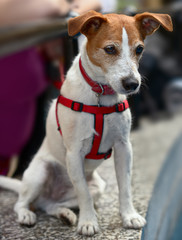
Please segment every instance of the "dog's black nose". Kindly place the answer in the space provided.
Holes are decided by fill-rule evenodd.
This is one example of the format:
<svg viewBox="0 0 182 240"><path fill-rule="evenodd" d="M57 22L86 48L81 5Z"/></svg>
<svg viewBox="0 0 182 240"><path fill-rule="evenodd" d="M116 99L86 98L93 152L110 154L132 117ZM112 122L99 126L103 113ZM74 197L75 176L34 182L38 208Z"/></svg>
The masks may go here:
<svg viewBox="0 0 182 240"><path fill-rule="evenodd" d="M123 86L126 91L132 91L136 90L139 85L139 82L137 80L130 78L126 78L122 80L122 82Z"/></svg>

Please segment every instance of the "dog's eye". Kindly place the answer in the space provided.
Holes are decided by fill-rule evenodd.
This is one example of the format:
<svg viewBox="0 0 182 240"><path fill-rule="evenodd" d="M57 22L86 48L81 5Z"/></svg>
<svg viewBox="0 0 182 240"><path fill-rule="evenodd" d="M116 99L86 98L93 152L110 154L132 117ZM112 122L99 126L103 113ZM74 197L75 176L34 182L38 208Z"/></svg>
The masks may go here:
<svg viewBox="0 0 182 240"><path fill-rule="evenodd" d="M111 45L107 46L104 48L104 49L107 54L116 54L116 50L115 46Z"/></svg>
<svg viewBox="0 0 182 240"><path fill-rule="evenodd" d="M136 54L139 55L143 52L144 48L142 45L138 45L140 46L137 46L136 50Z"/></svg>

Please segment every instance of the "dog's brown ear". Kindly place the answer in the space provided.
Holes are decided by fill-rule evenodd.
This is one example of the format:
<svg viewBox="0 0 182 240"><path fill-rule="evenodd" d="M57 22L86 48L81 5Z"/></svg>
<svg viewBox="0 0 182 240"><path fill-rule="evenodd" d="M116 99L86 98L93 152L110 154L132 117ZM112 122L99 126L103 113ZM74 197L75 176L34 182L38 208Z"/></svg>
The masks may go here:
<svg viewBox="0 0 182 240"><path fill-rule="evenodd" d="M103 22L107 22L107 18L105 17L101 14L92 10L80 16L70 19L68 23L68 34L71 36L73 36L80 32L87 36L87 37L92 34L96 33L97 31L100 27Z"/></svg>
<svg viewBox="0 0 182 240"><path fill-rule="evenodd" d="M160 25L165 29L168 31L173 31L173 26L171 18L168 14L158 14L146 12L143 12L145 13L135 15L134 17L139 28L144 38L148 35L150 35L156 31L160 26Z"/></svg>

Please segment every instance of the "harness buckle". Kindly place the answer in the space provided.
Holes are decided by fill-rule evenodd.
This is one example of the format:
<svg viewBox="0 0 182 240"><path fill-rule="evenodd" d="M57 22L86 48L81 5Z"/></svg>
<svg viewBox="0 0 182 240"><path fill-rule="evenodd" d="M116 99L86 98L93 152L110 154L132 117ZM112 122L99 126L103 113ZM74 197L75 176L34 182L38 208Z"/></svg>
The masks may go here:
<svg viewBox="0 0 182 240"><path fill-rule="evenodd" d="M100 93L96 93L96 97L98 98L98 107L100 107L100 98L104 93L104 88L103 87L99 82L98 85L100 88L102 92Z"/></svg>
<svg viewBox="0 0 182 240"><path fill-rule="evenodd" d="M82 112L84 104L79 102L73 101L72 102L71 109L74 111Z"/></svg>
<svg viewBox="0 0 182 240"><path fill-rule="evenodd" d="M121 112L125 110L126 109L125 104L124 102L123 102L119 104L115 104L116 112Z"/></svg>
<svg viewBox="0 0 182 240"><path fill-rule="evenodd" d="M125 102L123 102L123 106L124 110L126 109Z"/></svg>
<svg viewBox="0 0 182 240"><path fill-rule="evenodd" d="M104 159L104 160L108 159L111 155L112 151L112 149L111 149L105 154Z"/></svg>

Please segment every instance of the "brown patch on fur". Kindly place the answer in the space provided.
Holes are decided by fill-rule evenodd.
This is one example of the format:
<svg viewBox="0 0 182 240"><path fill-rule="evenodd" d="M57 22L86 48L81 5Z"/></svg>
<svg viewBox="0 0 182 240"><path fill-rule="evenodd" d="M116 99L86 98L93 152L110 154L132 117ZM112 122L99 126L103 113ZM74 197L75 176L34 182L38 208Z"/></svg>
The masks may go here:
<svg viewBox="0 0 182 240"><path fill-rule="evenodd" d="M129 40L129 44L131 48L135 48L135 47L138 42L143 43L143 38L136 25L135 19L132 17L124 15L110 14L105 15L106 18L107 16L107 22L102 24L102 26L99 31L95 34L94 38L88 38L87 48L87 52L90 60L91 60L93 64L100 67L105 71L107 71L107 66L110 65L116 61L121 54L122 36L123 26L126 30L128 35ZM103 51L104 47L110 42L111 43L116 43L116 45L118 45L117 49L117 53L113 55L109 55ZM99 52L99 54L96 53Z"/></svg>
<svg viewBox="0 0 182 240"><path fill-rule="evenodd" d="M131 55L137 60L138 58L135 53L135 50L138 44L144 45L143 43L145 36L151 34L157 30L160 24L168 31L172 31L172 22L170 16L166 14L158 14L148 13L138 14L134 17L126 16L127 15L109 14L103 15L94 11L89 12L76 18L71 19L68 26L69 34L72 36L80 31L85 34L88 40L86 48L89 58L93 64L102 68L106 72L108 67L117 60L121 53L122 37L122 30L124 26L128 35L129 43L131 51ZM116 45L116 54L108 54L103 50L109 43ZM146 22L143 20L146 18L152 18L152 21Z"/></svg>
<svg viewBox="0 0 182 240"><path fill-rule="evenodd" d="M107 19L100 13L96 12L92 10L80 16L70 19L68 23L68 34L71 36L73 36L79 32L83 33L84 34L88 37L90 35L94 34L99 28L103 22L107 21Z"/></svg>
<svg viewBox="0 0 182 240"><path fill-rule="evenodd" d="M118 15L112 14L114 15L107 15L108 22L102 24L102 26L99 30L95 35L94 38L88 38L87 47L87 52L89 57L93 64L100 67L105 71L106 71L105 66L104 68L105 63L110 63L115 61L120 53L120 49L122 40L122 23L118 20ZM108 45L113 44L113 43L117 44L118 48L116 54L112 55L107 55L109 54L105 53L104 48Z"/></svg>
<svg viewBox="0 0 182 240"><path fill-rule="evenodd" d="M156 31L160 26L161 25L165 30L169 31L173 31L173 26L171 18L168 14L158 14L154 13L144 12L145 13L138 14L134 16L134 18L136 21L137 27L142 34L143 39L144 38L148 35L150 35ZM145 19L149 21L147 21L145 23Z"/></svg>

